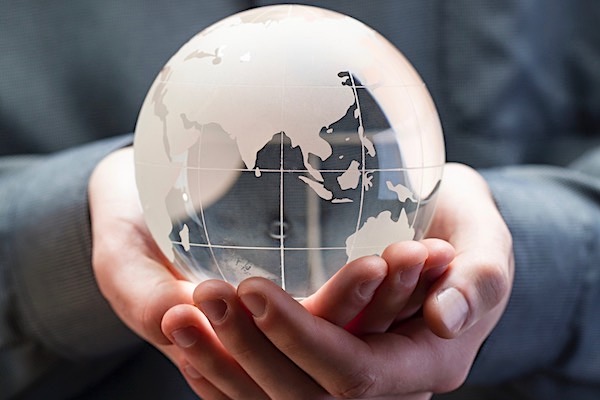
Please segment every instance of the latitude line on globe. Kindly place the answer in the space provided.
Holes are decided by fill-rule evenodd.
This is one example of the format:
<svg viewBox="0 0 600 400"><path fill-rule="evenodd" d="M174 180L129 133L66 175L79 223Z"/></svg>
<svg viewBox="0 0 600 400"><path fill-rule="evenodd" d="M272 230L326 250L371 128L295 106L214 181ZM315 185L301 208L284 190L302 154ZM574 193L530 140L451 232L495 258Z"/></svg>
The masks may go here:
<svg viewBox="0 0 600 400"><path fill-rule="evenodd" d="M227 245L223 245L199 243L189 243L190 247L202 247L207 248L209 247L221 249L227 249L250 250L265 250L280 251L280 247L262 246L245 246ZM338 246L336 247L288 247L284 250L289 251L320 250L346 250L346 247ZM355 246L355 248L377 248L380 246L373 245L368 246ZM171 241L172 244L182 245L182 241Z"/></svg>
<svg viewBox="0 0 600 400"><path fill-rule="evenodd" d="M444 164L437 165L412 167L392 168L380 168L382 169L374 168L364 169L365 172L404 172L413 170L436 169L444 166ZM226 168L196 167L186 166L185 168L189 170L209 171L244 172L255 172L255 169L245 168ZM317 169L318 172L333 172L338 173L347 171L347 169L327 169L323 170ZM305 173L307 170L297 169L286 169L282 172L293 173ZM261 173L277 172L278 173L282 170L278 169L260 169ZM139 161L135 164L144 165L160 165L162 164Z"/></svg>

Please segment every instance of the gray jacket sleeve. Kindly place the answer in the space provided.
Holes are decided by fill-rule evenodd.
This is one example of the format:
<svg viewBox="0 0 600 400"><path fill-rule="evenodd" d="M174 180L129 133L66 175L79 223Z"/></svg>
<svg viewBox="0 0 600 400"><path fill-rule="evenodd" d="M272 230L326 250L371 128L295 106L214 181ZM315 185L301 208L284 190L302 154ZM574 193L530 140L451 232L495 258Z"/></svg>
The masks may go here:
<svg viewBox="0 0 600 400"><path fill-rule="evenodd" d="M596 398L600 377L600 320L597 307L600 301L600 148L584 157L570 168L538 167L511 167L486 171L484 174L491 187L499 208L513 235L515 259L515 280L510 301L505 314L481 350L469 380L473 384L497 384L510 380L526 385L525 393L538 393L534 398Z"/></svg>
<svg viewBox="0 0 600 400"><path fill-rule="evenodd" d="M131 137L119 137L48 156L0 159L0 372L0 386L3 398L29 385L61 359L75 360L102 356L132 346L138 339L118 320L100 293L95 281L90 263L91 257L90 225L87 198L88 179L96 164L111 151L130 143Z"/></svg>

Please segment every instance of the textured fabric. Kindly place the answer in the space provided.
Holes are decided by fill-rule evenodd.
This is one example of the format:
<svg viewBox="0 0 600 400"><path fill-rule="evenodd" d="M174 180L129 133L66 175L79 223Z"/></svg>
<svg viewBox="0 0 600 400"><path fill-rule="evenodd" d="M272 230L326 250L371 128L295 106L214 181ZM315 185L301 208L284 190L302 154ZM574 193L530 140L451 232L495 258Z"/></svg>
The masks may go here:
<svg viewBox="0 0 600 400"><path fill-rule="evenodd" d="M482 168L513 235L516 264L515 287L506 313L480 352L463 394L466 398L513 399L596 399L600 397L600 321L594 307L600 300L598 274L600 215L600 151L589 151L600 144L600 3L584 0L386 0L370 2L328 1L303 1L345 12L373 26L404 52L426 81L439 109L446 136L448 159ZM133 130L137 114L149 86L166 60L192 35L222 17L251 6L275 3L270 1L199 1L195 0L39 2L26 0L0 3L0 156L0 400L18 393L31 398L66 398L115 392L114 398L147 397L148 392L133 389L126 384L157 378L155 369L171 368L150 361L151 368L136 369L136 362L146 362L147 349L138 354L139 340L122 326L100 295L91 274L89 226L86 195L88 175L102 157L131 138L119 138L103 142L97 140ZM169 395L158 390L152 393L158 398ZM547 166L515 166L527 163Z"/></svg>
<svg viewBox="0 0 600 400"><path fill-rule="evenodd" d="M471 377L473 383L497 383L532 375L525 384L545 393L536 398L563 398L549 396L563 383L579 384L591 391L586 397L582 392L576 398L597 398L600 385L600 322L596 307L600 298L600 266L595 261L600 254L600 176L593 177L579 172L549 167L510 167L485 174L502 214L510 228L514 242L516 271L515 284L506 313L480 353Z"/></svg>
<svg viewBox="0 0 600 400"><path fill-rule="evenodd" d="M10 161L11 172L0 176L0 269L1 275L0 306L2 322L0 328L0 383L3 393L9 393L51 368L59 361L58 355L72 359L105 355L127 347L138 341L117 318L99 292L90 266L91 244L87 197L87 184L89 176L98 162L110 152L131 142L130 136L106 141L45 157L41 156L21 162L22 168L16 168L14 159Z"/></svg>

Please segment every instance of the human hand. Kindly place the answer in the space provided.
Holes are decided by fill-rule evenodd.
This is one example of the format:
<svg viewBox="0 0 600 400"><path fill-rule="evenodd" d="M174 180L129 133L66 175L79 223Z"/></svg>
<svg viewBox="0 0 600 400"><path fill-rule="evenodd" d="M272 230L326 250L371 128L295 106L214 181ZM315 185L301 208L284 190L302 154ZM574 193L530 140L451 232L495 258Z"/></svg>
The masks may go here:
<svg viewBox="0 0 600 400"><path fill-rule="evenodd" d="M267 392L276 398L320 398L332 393L341 397L392 396L405 399L427 399L432 392L449 391L461 385L469 371L479 348L501 316L509 296L513 272L511 237L494 204L486 184L478 174L463 166L449 165L440 197L440 202L430 234L446 239L456 247L457 255L450 268L434 285L425 298L423 318L416 316L398 322L384 333L373 333L356 336L339 327L345 321L318 317L319 312L310 313L268 282L258 279L243 282L238 289L240 301L231 287L219 282L206 282L195 291L195 300L211 319L218 338L210 330L193 328L190 335L196 339L188 345L185 361L196 373L187 379L196 390L221 398L224 392L235 398L253 393L259 398ZM206 319L192 306L170 310L163 321L163 328L167 333L178 327L207 327ZM400 308L389 307L383 314L407 317L414 311L415 298L423 297L420 290L407 290ZM324 300L319 304L325 304L325 315L334 310L350 316L355 310L354 301ZM201 354L208 360L226 360L217 370L226 372L227 379L219 381L214 369L199 361ZM375 322L381 309L367 306L358 318L375 315ZM357 324L359 330L378 332L382 325ZM233 376L244 376L249 384L241 391ZM255 326L245 313L245 307L253 311ZM208 342L212 345L198 348L198 344Z"/></svg>
<svg viewBox="0 0 600 400"><path fill-rule="evenodd" d="M135 185L132 150L128 148L115 152L100 163L91 177L89 187L89 197L93 239L93 267L100 289L122 321L141 337L155 346L183 369L185 375L189 376L190 365L183 362L186 358L185 352L165 338L160 328L160 322L166 310L192 304L193 284L180 279L156 246L144 224ZM338 324L346 324L373 299L374 291L386 277L388 266L379 258L372 257L350 265L321 291L321 295L307 300L307 307L317 314ZM216 346L215 335L207 321L203 320L199 325L209 339L203 344ZM415 259L423 256L423 249L417 248L406 252L410 266L418 263ZM396 303L407 299L412 290L412 283L405 284L404 294L396 297ZM417 279L420 270L429 268L431 261L427 266L417 265L410 278L411 282ZM447 264L451 256L441 254L435 262ZM336 304L343 302L347 306L339 313L336 309ZM189 339L180 333L179 340L184 342ZM382 316L377 322L388 324ZM246 379L246 384L254 385L253 381Z"/></svg>
<svg viewBox="0 0 600 400"><path fill-rule="evenodd" d="M188 305L176 306L167 312L163 320L163 331L185 351L186 355L179 364L192 388L204 398L305 398L357 397L364 388L361 376L354 376L354 372L361 363L356 362L354 351L365 347L364 341L355 335L367 336L365 332L384 332L397 318L400 310L418 310L413 303L418 288L424 289L443 273L454 256L453 250L447 243L437 240L427 240L422 243L406 242L389 246L382 257L368 257L357 260L345 266L314 295L305 300L301 305L271 282L257 278L246 280L239 285L238 291L225 282L209 281L200 284L195 291L194 299L212 324L212 329L206 318L196 307ZM305 353L306 366L289 357L287 350L275 347L269 335L274 326L257 323L266 333L260 331L249 316L247 308L254 312L253 305L260 304L263 298L273 306L266 323L280 325L280 332L298 353ZM415 399L428 398L428 394L417 394L405 398ZM253 290L257 288L262 292L258 298ZM342 353L330 359L334 350ZM382 362L371 357L369 361L378 363ZM390 354L386 350L377 357ZM317 360L308 361L317 355Z"/></svg>
<svg viewBox="0 0 600 400"><path fill-rule="evenodd" d="M161 333L160 324L164 313L174 305L183 303L192 304L192 296L194 285L179 278L156 245L144 223L135 183L133 155L133 148L126 148L107 156L96 168L90 179L88 190L92 231L92 264L99 288L115 312L126 325L141 337L151 343L172 359L180 357L180 351Z"/></svg>
<svg viewBox="0 0 600 400"><path fill-rule="evenodd" d="M191 304L194 285L179 278L156 246L144 224L135 185L132 149L124 149L113 153L99 164L90 180L89 195L93 240L93 267L100 288L118 316L136 333L159 349L183 369L185 375L189 377L190 365L185 363L187 352L171 344L160 329L160 322L166 310ZM388 271L387 265L380 258L370 257L350 265L320 291L320 295L306 300L307 306L312 312L341 325L349 323L353 317L369 303L376 304L373 297L376 288L382 285ZM417 259L424 256L421 248L405 251L409 266L416 265L409 282L401 295L395 298L397 305L408 298L421 269L427 269L435 263L447 264L452 255L444 254L443 245L437 260L433 257L426 266L420 265ZM218 346L214 332L205 319L199 325L209 339L204 346ZM390 316L390 314L372 322L387 325ZM190 338L180 333L179 340L184 342ZM337 303L346 304L344 309L336 308ZM254 385L253 381L246 379L246 384ZM385 293L381 287L377 293Z"/></svg>
<svg viewBox="0 0 600 400"><path fill-rule="evenodd" d="M480 322L490 329L482 329L482 333L489 332L503 313L511 291L514 273L514 259L512 247L512 237L496 206L486 182L476 171L464 165L451 163L446 165L437 208L428 235L448 241L456 249L456 258L452 263L452 267L435 286L431 291L424 304L424 317L430 329L439 336L445 338L453 338L458 336Z"/></svg>

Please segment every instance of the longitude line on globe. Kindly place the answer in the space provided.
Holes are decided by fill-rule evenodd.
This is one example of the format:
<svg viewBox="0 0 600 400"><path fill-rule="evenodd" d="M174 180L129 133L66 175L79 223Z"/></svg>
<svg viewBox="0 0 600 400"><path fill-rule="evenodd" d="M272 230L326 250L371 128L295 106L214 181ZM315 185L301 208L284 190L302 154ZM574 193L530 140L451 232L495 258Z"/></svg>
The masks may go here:
<svg viewBox="0 0 600 400"><path fill-rule="evenodd" d="M355 81L351 71L348 71L356 104L356 109L358 124L357 132L361 143L361 174L360 183L361 187L359 208L359 212L356 225L355 234L353 236L353 240L347 250L349 255L352 255L355 244L356 233L359 231L362 217L364 201L365 181L365 176L366 172L365 167L365 155L364 132L364 128L362 118L362 114Z"/></svg>
<svg viewBox="0 0 600 400"><path fill-rule="evenodd" d="M280 252L281 274L281 286L284 291L286 289L285 272L284 241L284 205L283 201L284 191L284 143L283 137L284 133L283 130L280 134L280 195L279 214L280 222L279 220Z"/></svg>

